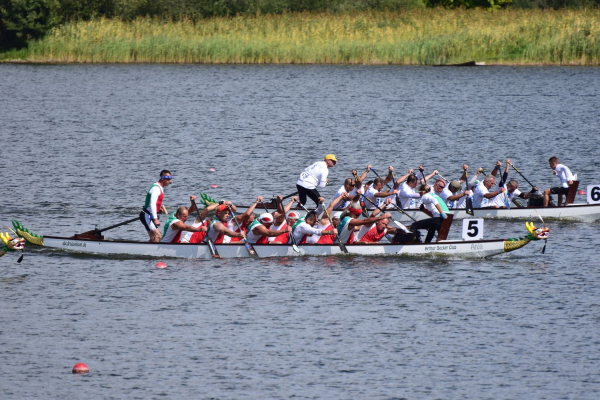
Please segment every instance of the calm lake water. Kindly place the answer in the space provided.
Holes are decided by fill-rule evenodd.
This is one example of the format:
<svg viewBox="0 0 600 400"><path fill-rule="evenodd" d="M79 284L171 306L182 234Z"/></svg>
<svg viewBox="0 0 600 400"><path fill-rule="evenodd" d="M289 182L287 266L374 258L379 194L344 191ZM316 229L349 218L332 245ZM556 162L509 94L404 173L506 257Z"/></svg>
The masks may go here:
<svg viewBox="0 0 600 400"><path fill-rule="evenodd" d="M166 270L154 269L155 260L82 256L28 247L21 265L13 253L0 258L0 398L61 398L369 399L429 398L458 399L596 399L600 388L600 224L546 221L552 232L545 255L538 242L502 257L485 260L358 257L205 261L170 259ZM36 233L63 236L121 222L138 214L147 190L164 167L176 176L166 191L165 204L172 211L200 191L248 205L257 195L290 194L301 169L331 152L340 160L330 174L331 185L323 191L330 198L352 168L363 169L368 163L383 171L391 164L400 172L421 164L451 179L459 176L463 162L489 171L497 160L511 159L530 181L543 188L557 184L546 159L555 154L579 176L582 187L599 183L600 107L600 68L460 68L333 66L9 65L0 65L0 141L4 175L0 200L1 227L16 218ZM487 221L485 238L518 237L526 233L523 221ZM143 240L147 237L140 223L108 231L110 237ZM71 368L80 361L91 367L88 375L72 375ZM527 183L512 171L523 189Z"/></svg>

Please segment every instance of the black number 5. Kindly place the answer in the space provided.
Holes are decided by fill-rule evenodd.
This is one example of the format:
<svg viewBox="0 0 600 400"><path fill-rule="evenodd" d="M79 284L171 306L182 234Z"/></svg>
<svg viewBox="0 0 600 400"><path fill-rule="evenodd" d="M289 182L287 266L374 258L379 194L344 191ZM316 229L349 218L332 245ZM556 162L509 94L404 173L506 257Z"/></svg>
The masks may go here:
<svg viewBox="0 0 600 400"><path fill-rule="evenodd" d="M467 235L470 237L475 237L478 235L479 231L478 225L478 221L473 220L468 222Z"/></svg>

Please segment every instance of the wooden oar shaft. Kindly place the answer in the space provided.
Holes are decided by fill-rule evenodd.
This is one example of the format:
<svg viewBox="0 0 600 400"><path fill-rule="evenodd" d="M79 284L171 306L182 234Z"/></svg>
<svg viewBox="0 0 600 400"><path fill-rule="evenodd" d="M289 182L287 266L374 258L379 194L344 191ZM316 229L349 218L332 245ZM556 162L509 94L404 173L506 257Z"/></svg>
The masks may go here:
<svg viewBox="0 0 600 400"><path fill-rule="evenodd" d="M537 187L531 183L516 167L512 164L510 164L517 173L533 188L533 187Z"/></svg>
<svg viewBox="0 0 600 400"><path fill-rule="evenodd" d="M101 233L108 230L125 225L133 222L139 220L139 216L128 220L114 225L98 230L98 233Z"/></svg>

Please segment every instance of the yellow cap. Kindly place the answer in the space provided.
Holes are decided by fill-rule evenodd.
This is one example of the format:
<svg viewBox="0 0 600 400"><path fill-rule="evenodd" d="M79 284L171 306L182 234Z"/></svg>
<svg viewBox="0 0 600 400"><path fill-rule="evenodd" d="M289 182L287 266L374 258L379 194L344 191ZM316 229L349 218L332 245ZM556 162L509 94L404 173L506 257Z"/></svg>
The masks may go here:
<svg viewBox="0 0 600 400"><path fill-rule="evenodd" d="M325 160L332 160L336 162L337 162L337 160L334 154L329 154L325 156Z"/></svg>

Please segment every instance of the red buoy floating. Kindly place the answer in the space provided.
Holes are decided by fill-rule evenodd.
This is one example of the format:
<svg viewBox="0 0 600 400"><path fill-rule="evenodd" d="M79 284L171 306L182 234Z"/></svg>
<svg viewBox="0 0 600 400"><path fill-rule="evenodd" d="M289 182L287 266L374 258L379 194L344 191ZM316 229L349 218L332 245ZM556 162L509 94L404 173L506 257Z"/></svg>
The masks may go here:
<svg viewBox="0 0 600 400"><path fill-rule="evenodd" d="M158 269L163 269L167 268L167 265L163 262L159 262L154 266Z"/></svg>
<svg viewBox="0 0 600 400"><path fill-rule="evenodd" d="M217 171L213 168L210 168L209 171L210 172L214 172Z"/></svg>
<svg viewBox="0 0 600 400"><path fill-rule="evenodd" d="M216 188L219 187L215 184L212 184L211 187L212 188Z"/></svg>
<svg viewBox="0 0 600 400"><path fill-rule="evenodd" d="M586 194L585 190L579 190L578 193L580 195L585 195Z"/></svg>
<svg viewBox="0 0 600 400"><path fill-rule="evenodd" d="M84 373L88 373L89 371L89 369L86 364L82 363L76 363L72 370L72 373L76 373L79 374Z"/></svg>

